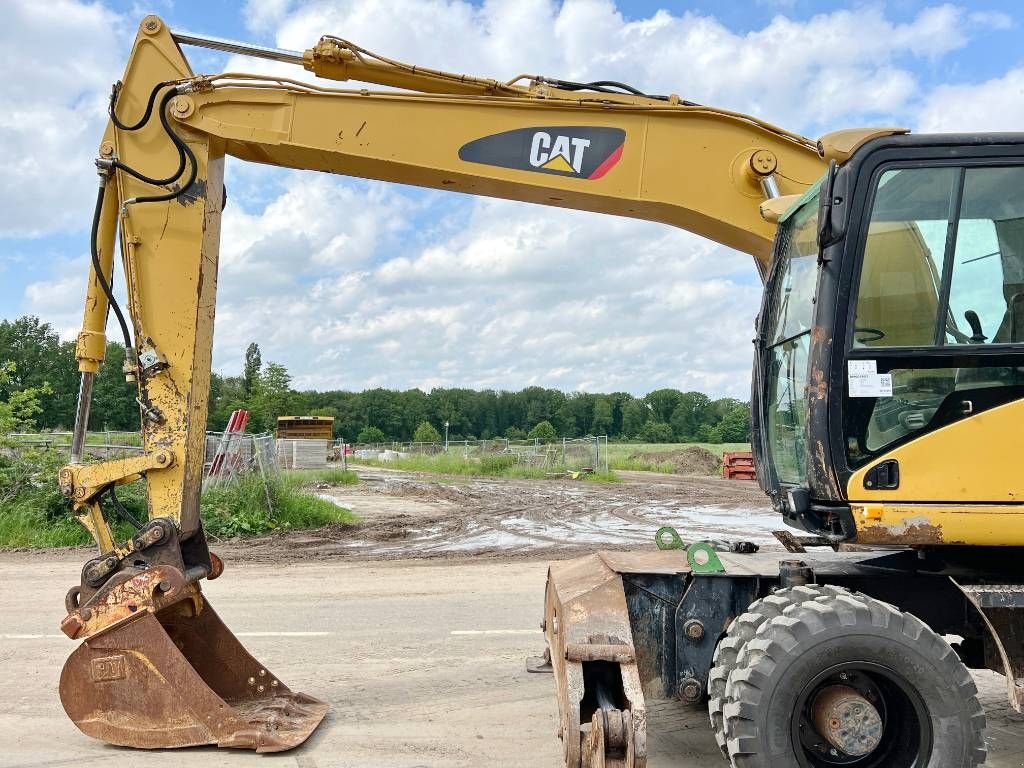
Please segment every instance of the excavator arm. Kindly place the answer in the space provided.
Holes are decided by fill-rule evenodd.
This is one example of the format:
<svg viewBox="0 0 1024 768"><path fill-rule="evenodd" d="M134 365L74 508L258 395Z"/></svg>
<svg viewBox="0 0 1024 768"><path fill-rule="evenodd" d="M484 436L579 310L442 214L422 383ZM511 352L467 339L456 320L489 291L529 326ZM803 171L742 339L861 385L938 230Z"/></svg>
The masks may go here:
<svg viewBox="0 0 1024 768"><path fill-rule="evenodd" d="M763 274L770 255L775 226L759 210L766 199L800 194L826 170L816 143L748 116L688 103L679 98L628 93L619 88L528 77L506 83L418 68L385 59L338 38L325 38L301 55L173 33L157 16L144 18L123 78L111 98L111 117L98 152L99 181L85 317L77 348L82 378L71 463L60 471L60 486L101 549L68 596L64 632L84 642L66 664L60 687L66 710L84 732L113 743L151 747L209 743L266 750L286 749L304 741L326 712L326 704L288 690L241 647L205 601L198 583L220 574L221 564L207 549L199 515L226 155L255 162L633 217L672 224L752 255ZM114 311L127 349L125 375L138 386L144 450L140 457L94 464L82 463L93 375L104 358L107 312ZM300 79L240 74L195 77L178 43L202 44L299 65L324 78L361 80L404 90L377 92L329 88ZM142 477L148 484L149 520L129 542L116 542L106 512L117 511L116 486ZM115 243L119 238L128 306L120 308L111 294Z"/></svg>

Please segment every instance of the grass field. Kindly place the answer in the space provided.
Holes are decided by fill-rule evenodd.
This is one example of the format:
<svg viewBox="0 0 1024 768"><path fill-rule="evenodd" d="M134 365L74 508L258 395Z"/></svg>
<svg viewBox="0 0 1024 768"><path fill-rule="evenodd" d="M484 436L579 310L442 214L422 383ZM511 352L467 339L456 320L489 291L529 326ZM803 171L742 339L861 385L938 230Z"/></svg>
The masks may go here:
<svg viewBox="0 0 1024 768"><path fill-rule="evenodd" d="M352 464L448 475L543 479L554 476L564 476L566 469L559 467L540 468L518 465L512 456L501 454L486 456L481 459L464 457L459 451L445 454L425 455L414 455L385 462L367 459L349 460ZM596 472L584 476L587 480L601 482L614 482L618 479L612 473Z"/></svg>

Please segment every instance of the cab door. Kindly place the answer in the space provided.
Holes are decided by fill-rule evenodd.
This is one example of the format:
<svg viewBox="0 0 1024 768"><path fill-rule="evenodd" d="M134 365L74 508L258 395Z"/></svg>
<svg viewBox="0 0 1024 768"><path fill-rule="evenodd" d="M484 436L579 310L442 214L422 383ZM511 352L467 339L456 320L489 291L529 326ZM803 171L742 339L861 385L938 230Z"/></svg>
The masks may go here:
<svg viewBox="0 0 1024 768"><path fill-rule="evenodd" d="M1024 472L1019 471L1024 449L1024 167L1018 158L964 158L952 161L946 151L942 160L882 163L872 171L865 226L859 234L846 327L841 409L841 449L846 467L846 490L860 543L1024 545Z"/></svg>

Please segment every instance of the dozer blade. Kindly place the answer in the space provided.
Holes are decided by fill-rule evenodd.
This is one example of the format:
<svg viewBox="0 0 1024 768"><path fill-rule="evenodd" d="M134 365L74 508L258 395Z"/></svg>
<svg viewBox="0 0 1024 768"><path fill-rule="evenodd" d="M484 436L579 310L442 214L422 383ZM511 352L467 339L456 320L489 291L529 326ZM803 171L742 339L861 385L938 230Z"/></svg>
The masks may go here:
<svg viewBox="0 0 1024 768"><path fill-rule="evenodd" d="M209 744L267 752L285 751L305 742L324 717L329 705L304 694L292 692L243 647L197 590L187 596L154 612L142 611L85 640L66 662L60 679L60 695L66 713L85 734L112 744L141 748L170 748Z"/></svg>
<svg viewBox="0 0 1024 768"><path fill-rule="evenodd" d="M559 731L567 768L644 768L646 764L646 710L621 574L609 565L604 555L595 554L550 565L546 590L544 626L556 688L560 716Z"/></svg>

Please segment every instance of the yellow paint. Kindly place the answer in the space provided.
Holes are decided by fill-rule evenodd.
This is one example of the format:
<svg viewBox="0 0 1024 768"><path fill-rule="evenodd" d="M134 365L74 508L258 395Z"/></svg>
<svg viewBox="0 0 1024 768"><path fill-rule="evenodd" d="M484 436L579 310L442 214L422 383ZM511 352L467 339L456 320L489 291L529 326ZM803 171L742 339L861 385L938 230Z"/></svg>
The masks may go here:
<svg viewBox="0 0 1024 768"><path fill-rule="evenodd" d="M102 555L111 552L115 549L112 531L103 514L98 502L93 501L89 503L76 505L76 517L89 532L92 536Z"/></svg>
<svg viewBox="0 0 1024 768"><path fill-rule="evenodd" d="M1024 490L1024 474L1020 470L1020 456L1024 454L1024 403L1022 399L968 417L895 448L854 473L848 484L847 494L853 506L858 527L874 524L901 527L909 519L925 520L930 525L940 526L942 542L984 545L1024 545ZM864 477L871 467L890 459L898 460L900 469L900 488L893 490L864 489Z"/></svg>

